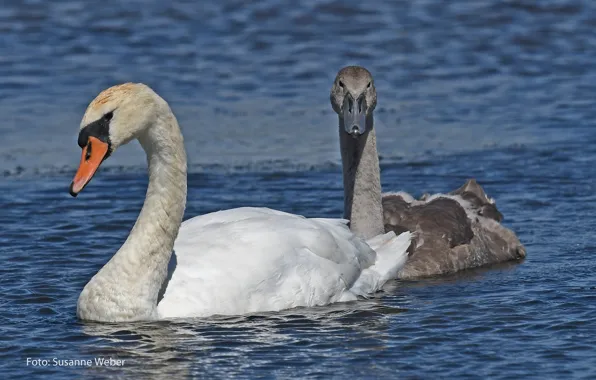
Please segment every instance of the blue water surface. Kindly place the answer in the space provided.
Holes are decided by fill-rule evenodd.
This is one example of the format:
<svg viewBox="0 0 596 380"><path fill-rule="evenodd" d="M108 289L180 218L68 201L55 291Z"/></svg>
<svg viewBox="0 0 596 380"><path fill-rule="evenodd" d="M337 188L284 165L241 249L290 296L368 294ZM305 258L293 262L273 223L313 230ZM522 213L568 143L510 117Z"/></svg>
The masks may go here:
<svg viewBox="0 0 596 380"><path fill-rule="evenodd" d="M0 7L0 255L0 378L125 378L331 378L592 379L596 377L596 241L596 166L596 2L588 0L516 1L483 0L359 1L155 1L4 1ZM67 190L81 153L76 143L77 129L86 106L101 89L128 81L147 83L169 102L182 125L190 166L187 217L242 205L264 206L315 217L341 217L343 206L336 117L329 105L329 90L336 71L347 64L363 64L374 73L379 99L376 114L384 190L406 190L416 195L453 190L470 177L477 178L505 216L504 223L518 233L528 252L527 260L416 281L392 282L375 298L352 303L258 315L128 324L82 323L75 318L76 300L82 288L124 241L140 210L147 183L144 156L137 143L122 149L110 158L89 187L75 200ZM125 360L122 366L54 366L53 360L111 358ZM27 359L49 360L46 366L28 364Z"/></svg>

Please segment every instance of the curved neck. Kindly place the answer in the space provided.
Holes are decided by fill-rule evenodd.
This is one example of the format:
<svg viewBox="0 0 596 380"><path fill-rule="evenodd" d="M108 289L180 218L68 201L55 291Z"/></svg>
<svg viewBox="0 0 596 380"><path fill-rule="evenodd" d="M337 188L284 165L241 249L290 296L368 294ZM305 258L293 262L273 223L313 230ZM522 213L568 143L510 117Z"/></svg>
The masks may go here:
<svg viewBox="0 0 596 380"><path fill-rule="evenodd" d="M184 214L187 187L186 162L183 140L178 124L168 105L163 101L157 121L138 139L147 155L149 172L149 183L145 201L139 216L125 243L112 258L88 283L79 297L77 312L79 318L100 321L127 321L155 318L158 294L167 274L167 268Z"/></svg>
<svg viewBox="0 0 596 380"><path fill-rule="evenodd" d="M366 133L356 139L345 132L342 118L340 116L339 123L340 144L343 172L344 194L344 218L350 220L350 228L358 236L367 240L384 232L381 196L380 170L376 142L376 135L373 126L373 115L368 115L366 121Z"/></svg>

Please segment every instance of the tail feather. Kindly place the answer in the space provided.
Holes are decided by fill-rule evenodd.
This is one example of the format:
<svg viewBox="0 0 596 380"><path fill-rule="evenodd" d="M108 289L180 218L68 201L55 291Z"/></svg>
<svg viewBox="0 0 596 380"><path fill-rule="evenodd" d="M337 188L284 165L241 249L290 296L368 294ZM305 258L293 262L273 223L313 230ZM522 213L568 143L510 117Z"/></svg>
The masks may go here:
<svg viewBox="0 0 596 380"><path fill-rule="evenodd" d="M397 236L392 231L388 233L371 238L367 242L372 249L376 252L377 256L375 263L370 267L362 271L361 275L350 290L354 294L365 297L381 289L388 280L396 278L399 271L405 266L408 256L408 248L410 244L412 236L410 232L404 232Z"/></svg>

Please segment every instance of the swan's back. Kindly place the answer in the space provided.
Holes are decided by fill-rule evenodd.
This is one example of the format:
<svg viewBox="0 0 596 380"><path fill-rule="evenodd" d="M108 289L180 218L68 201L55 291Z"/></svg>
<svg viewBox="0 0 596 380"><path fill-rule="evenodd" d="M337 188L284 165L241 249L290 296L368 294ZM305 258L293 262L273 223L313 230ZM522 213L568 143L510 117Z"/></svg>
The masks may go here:
<svg viewBox="0 0 596 380"><path fill-rule="evenodd" d="M410 247L412 254L399 276L404 279L451 273L461 270L525 257L525 249L512 231L500 224L502 217L493 200L489 198L475 180L469 180L460 188L448 194L425 195L420 200L416 200L408 194L403 192L383 195L383 207L385 230L399 233L406 230L414 231L414 238Z"/></svg>
<svg viewBox="0 0 596 380"><path fill-rule="evenodd" d="M174 247L176 259L176 267L158 306L159 317L177 317L219 314L241 314L259 311L272 311L301 306L323 305L340 300L358 279L362 271L375 263L376 254L365 242L355 237L346 225L347 221L336 219L312 219L263 208L240 208L217 212L193 218L183 223Z"/></svg>

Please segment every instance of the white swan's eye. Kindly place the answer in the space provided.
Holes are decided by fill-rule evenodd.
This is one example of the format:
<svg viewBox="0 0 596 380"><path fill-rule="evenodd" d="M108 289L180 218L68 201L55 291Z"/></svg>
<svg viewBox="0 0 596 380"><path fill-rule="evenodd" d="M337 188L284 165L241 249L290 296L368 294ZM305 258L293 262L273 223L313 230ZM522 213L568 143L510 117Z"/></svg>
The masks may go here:
<svg viewBox="0 0 596 380"><path fill-rule="evenodd" d="M113 115L113 111L111 111L107 113L103 116L104 120L109 121L112 119Z"/></svg>
<svg viewBox="0 0 596 380"><path fill-rule="evenodd" d="M344 88L344 83L340 80L338 83L338 85L342 88Z"/></svg>

